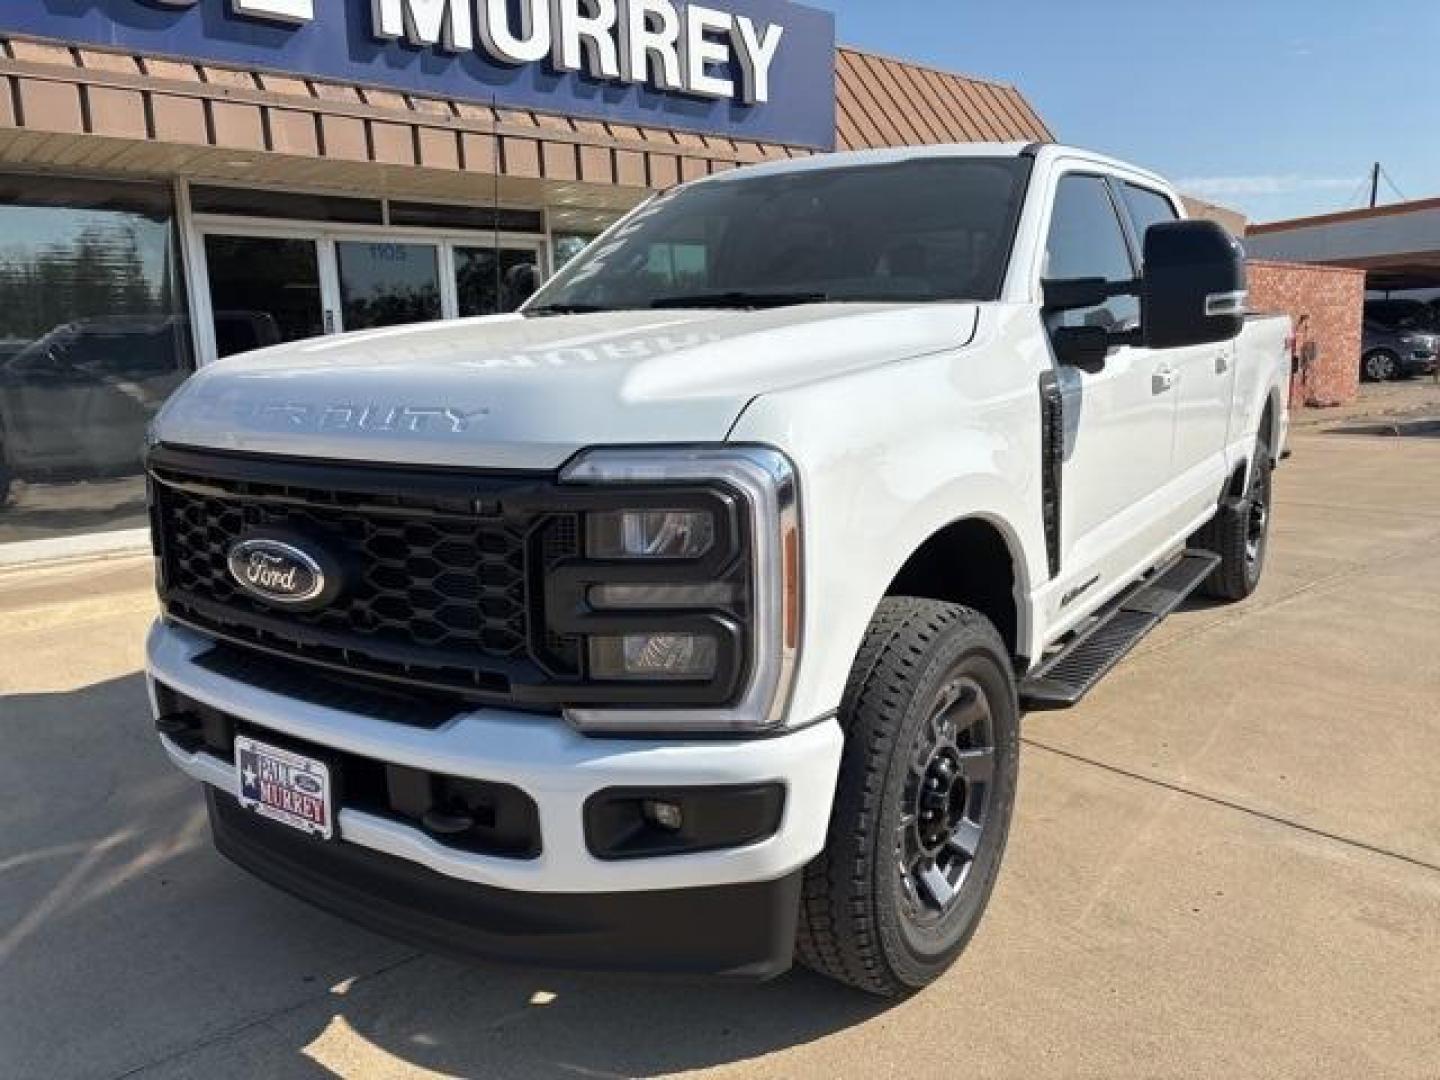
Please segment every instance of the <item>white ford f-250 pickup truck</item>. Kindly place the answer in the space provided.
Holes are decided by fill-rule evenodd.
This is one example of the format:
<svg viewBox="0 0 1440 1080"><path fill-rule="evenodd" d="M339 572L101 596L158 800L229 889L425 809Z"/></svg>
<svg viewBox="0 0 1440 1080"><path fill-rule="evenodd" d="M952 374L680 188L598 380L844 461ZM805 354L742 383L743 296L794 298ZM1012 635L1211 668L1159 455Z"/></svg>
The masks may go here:
<svg viewBox="0 0 1440 1080"><path fill-rule="evenodd" d="M873 993L899 995L935 979L971 938L996 880L1015 799L1021 711L1070 706L1194 588L1233 601L1253 592L1265 559L1271 473L1287 435L1288 321L1247 315L1242 253L1218 225L1186 221L1175 191L1151 173L1065 146L982 145L826 156L754 167L680 186L630 213L513 315L358 333L277 346L204 367L168 403L154 425L147 460L162 612L147 642L156 725L168 756L205 785L214 839L224 855L278 886L380 930L440 949L548 965L765 977L802 962Z"/></svg>

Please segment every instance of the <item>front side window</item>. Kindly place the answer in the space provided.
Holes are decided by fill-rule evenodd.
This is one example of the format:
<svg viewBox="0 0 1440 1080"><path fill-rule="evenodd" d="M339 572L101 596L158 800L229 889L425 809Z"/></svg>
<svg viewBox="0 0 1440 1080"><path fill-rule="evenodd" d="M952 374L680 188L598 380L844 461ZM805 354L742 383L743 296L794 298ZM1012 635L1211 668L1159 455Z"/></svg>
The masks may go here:
<svg viewBox="0 0 1440 1080"><path fill-rule="evenodd" d="M1073 174L1062 177L1057 187L1042 276L1050 280L1101 278L1110 283L1130 282L1136 276L1127 241L1105 180L1096 176ZM1139 302L1135 296L1118 296L1097 307L1064 312L1056 316L1056 326L1098 326L1111 331L1120 331L1138 324Z"/></svg>
<svg viewBox="0 0 1440 1080"><path fill-rule="evenodd" d="M747 307L769 303L994 300L999 294L1015 222L1028 178L1029 159L956 157L753 175L735 174L676 189L646 206L603 242L592 245L539 294L528 308L532 313L566 309L597 310L697 305Z"/></svg>

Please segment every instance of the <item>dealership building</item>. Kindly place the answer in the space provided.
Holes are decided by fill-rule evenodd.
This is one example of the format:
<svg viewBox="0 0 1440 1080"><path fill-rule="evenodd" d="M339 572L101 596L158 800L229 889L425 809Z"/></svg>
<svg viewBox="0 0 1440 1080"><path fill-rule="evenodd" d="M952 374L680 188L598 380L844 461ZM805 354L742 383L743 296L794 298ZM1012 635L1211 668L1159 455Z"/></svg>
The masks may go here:
<svg viewBox="0 0 1440 1080"><path fill-rule="evenodd" d="M607 225L656 190L754 162L842 149L966 141L1050 139L1046 125L1016 89L836 45L831 14L782 0L712 0L713 7L663 0L41 0L0 7L0 564L143 543L144 497L139 460L146 422L190 370L223 356L277 342L423 320L481 315L514 308L533 273L549 274Z"/></svg>

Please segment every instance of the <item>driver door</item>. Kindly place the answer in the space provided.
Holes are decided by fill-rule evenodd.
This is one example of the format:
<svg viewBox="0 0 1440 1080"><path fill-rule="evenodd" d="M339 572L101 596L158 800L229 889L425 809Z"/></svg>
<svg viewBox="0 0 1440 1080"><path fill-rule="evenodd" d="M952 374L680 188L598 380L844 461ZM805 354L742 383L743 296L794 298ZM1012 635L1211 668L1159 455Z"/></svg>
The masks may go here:
<svg viewBox="0 0 1440 1080"><path fill-rule="evenodd" d="M1169 478L1175 421L1175 398L1163 355L1133 344L1112 347L1102 370L1092 373L1056 361L1056 376L1061 394L1065 437L1061 470L1060 565L1050 616L1063 618L1065 608L1081 597L1098 595L1125 577L1162 542L1165 525L1154 503ZM1104 177L1083 171L1062 174L1055 191L1042 276L1047 279L1100 278L1116 283L1133 281L1139 274L1110 186ZM1047 331L1067 326L1100 326L1116 332L1138 327L1139 303L1135 296L1119 296L1100 306L1048 315Z"/></svg>

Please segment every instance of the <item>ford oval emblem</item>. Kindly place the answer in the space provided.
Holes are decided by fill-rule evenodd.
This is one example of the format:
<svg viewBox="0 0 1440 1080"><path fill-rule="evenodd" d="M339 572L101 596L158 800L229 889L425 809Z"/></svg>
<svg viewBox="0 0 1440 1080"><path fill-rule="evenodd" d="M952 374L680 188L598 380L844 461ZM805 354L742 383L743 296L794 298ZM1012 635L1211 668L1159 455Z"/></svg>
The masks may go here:
<svg viewBox="0 0 1440 1080"><path fill-rule="evenodd" d="M326 576L319 559L293 544L281 540L264 538L251 538L238 541L228 550L227 563L230 574L243 590L268 603L292 606L309 604L326 591Z"/></svg>
<svg viewBox="0 0 1440 1080"><path fill-rule="evenodd" d="M293 773L292 779L295 787L308 794L319 796L324 787L320 780L312 774L301 772Z"/></svg>

